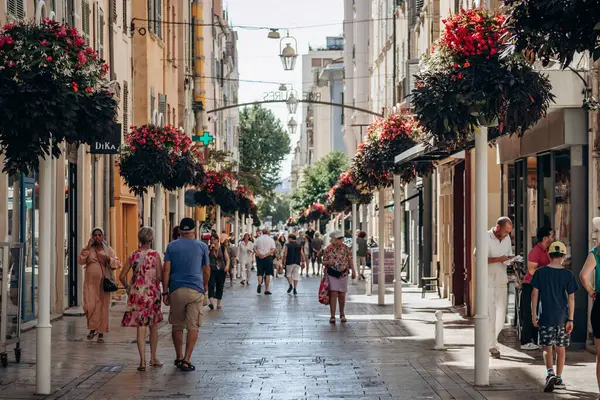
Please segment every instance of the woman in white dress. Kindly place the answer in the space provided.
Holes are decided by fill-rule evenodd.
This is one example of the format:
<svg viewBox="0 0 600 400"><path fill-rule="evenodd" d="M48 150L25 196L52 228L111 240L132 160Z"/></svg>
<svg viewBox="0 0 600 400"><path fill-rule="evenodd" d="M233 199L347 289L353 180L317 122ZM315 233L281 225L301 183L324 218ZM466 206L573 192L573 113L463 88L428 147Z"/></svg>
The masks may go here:
<svg viewBox="0 0 600 400"><path fill-rule="evenodd" d="M250 274L253 262L254 250L254 243L250 239L250 235L247 233L245 233L242 240L240 241L238 249L238 253L239 265L241 277L241 285L249 285Z"/></svg>

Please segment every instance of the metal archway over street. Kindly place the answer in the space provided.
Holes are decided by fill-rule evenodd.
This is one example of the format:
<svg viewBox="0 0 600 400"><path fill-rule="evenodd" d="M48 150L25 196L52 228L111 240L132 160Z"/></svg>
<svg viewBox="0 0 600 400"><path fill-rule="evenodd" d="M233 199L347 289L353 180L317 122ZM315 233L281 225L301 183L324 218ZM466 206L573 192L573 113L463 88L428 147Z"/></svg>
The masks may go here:
<svg viewBox="0 0 600 400"><path fill-rule="evenodd" d="M347 105L336 103L320 101L312 100L303 100L297 99L298 103L302 103L317 104L340 107L350 109L361 112L381 117L384 115L384 112L379 113L369 110ZM248 106L264 104L285 103L288 101L286 100L267 100L261 101L235 104L222 107L206 111L207 114L213 113L229 109Z"/></svg>

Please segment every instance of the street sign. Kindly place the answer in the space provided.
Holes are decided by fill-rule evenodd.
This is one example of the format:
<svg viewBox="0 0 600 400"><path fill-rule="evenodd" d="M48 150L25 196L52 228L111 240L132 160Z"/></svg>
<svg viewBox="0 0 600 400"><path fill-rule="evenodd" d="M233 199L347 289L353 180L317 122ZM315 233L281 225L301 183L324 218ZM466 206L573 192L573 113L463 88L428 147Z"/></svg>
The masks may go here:
<svg viewBox="0 0 600 400"><path fill-rule="evenodd" d="M102 140L91 143L90 148L90 154L118 154L121 143L121 131L122 127L121 124L114 124L111 130L107 131L105 136Z"/></svg>
<svg viewBox="0 0 600 400"><path fill-rule="evenodd" d="M192 136L192 141L195 142L200 142L205 146L207 146L214 141L214 137L207 131L204 131L202 135L200 136L196 135Z"/></svg>

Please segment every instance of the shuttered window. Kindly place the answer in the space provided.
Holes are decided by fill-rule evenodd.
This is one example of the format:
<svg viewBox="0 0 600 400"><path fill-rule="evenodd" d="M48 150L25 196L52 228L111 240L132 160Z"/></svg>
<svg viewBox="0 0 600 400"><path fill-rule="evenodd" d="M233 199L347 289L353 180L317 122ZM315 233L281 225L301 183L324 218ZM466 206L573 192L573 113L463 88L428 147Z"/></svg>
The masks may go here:
<svg viewBox="0 0 600 400"><path fill-rule="evenodd" d="M91 11L89 1L83 0L82 5L82 34L86 44L88 47L90 44L90 17Z"/></svg>
<svg viewBox="0 0 600 400"><path fill-rule="evenodd" d="M21 19L25 18L25 0L8 0L7 5L7 11L9 15L17 19Z"/></svg>
<svg viewBox="0 0 600 400"><path fill-rule="evenodd" d="M123 85L123 111L122 120L123 132L125 135L128 131L129 129L128 114L129 110L129 106L128 95L129 97L128 88L128 82L124 80Z"/></svg>
<svg viewBox="0 0 600 400"><path fill-rule="evenodd" d="M113 24L116 24L117 20L117 0L110 0L110 11L112 14L112 18Z"/></svg>
<svg viewBox="0 0 600 400"><path fill-rule="evenodd" d="M148 28L150 31L154 31L154 15L155 17L154 10L154 4L155 0L148 0Z"/></svg>
<svg viewBox="0 0 600 400"><path fill-rule="evenodd" d="M105 26L104 11L101 9L99 9L98 20L98 37L99 35L98 42L99 46L98 47L98 52L101 59L104 59L104 24Z"/></svg>
<svg viewBox="0 0 600 400"><path fill-rule="evenodd" d="M153 121L154 112L155 108L155 95L154 88L151 88L150 93L150 121L153 123L158 123L158 121Z"/></svg>
<svg viewBox="0 0 600 400"><path fill-rule="evenodd" d="M67 9L66 0L54 0L52 4L53 8L53 10L55 13L55 20L62 23L67 23Z"/></svg>
<svg viewBox="0 0 600 400"><path fill-rule="evenodd" d="M129 25L128 18L128 0L123 0L123 8L122 12L123 24L123 33L127 33L128 31L128 23Z"/></svg>
<svg viewBox="0 0 600 400"><path fill-rule="evenodd" d="M163 94L159 94L158 99L158 111L159 115L157 123L161 123L164 124L168 121L167 118L168 117L167 112L167 96ZM162 114L162 120L160 116L160 115Z"/></svg>
<svg viewBox="0 0 600 400"><path fill-rule="evenodd" d="M162 0L154 0L155 2L154 10L155 12L154 18L155 22L155 32L158 37L162 39Z"/></svg>

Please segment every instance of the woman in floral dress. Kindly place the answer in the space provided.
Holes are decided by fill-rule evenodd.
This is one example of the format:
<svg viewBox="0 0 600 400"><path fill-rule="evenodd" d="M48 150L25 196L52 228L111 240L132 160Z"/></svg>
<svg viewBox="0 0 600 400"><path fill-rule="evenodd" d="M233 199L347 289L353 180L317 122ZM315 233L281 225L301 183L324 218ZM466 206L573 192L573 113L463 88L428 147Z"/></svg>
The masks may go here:
<svg viewBox="0 0 600 400"><path fill-rule="evenodd" d="M149 248L154 238L154 229L147 227L143 227L138 231L139 248L128 257L120 275L120 280L128 292L128 300L127 309L122 320L122 327L137 327L137 343L140 359L139 371L146 371L145 350L146 326L150 327L150 345L151 351L150 366L159 367L163 365L156 356L158 337L158 325L163 319L161 304L161 290L162 262L158 252ZM130 269L133 273L130 282L127 282L127 276Z"/></svg>
<svg viewBox="0 0 600 400"><path fill-rule="evenodd" d="M350 248L344 244L344 234L338 230L330 234L331 242L329 246L323 251L323 262L329 283L330 313L330 323L335 324L336 320L336 299L339 303L340 315L341 322L346 322L345 311L345 305L349 271L352 271L352 279L356 279L356 274L352 260L352 254Z"/></svg>

